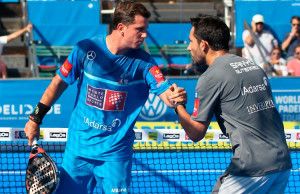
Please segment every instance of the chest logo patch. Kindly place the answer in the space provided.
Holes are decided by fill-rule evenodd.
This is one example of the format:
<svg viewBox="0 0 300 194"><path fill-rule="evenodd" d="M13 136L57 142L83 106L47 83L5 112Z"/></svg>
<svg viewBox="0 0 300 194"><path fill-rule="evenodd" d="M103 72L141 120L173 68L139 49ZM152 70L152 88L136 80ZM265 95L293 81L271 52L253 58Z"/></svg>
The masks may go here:
<svg viewBox="0 0 300 194"><path fill-rule="evenodd" d="M88 51L87 54L87 59L90 60L94 60L96 57L96 53L93 51Z"/></svg>
<svg viewBox="0 0 300 194"><path fill-rule="evenodd" d="M127 97L127 93L123 91L117 91L100 88L93 87L89 85L87 85L86 104L101 110L108 111L122 111L124 110L125 102Z"/></svg>

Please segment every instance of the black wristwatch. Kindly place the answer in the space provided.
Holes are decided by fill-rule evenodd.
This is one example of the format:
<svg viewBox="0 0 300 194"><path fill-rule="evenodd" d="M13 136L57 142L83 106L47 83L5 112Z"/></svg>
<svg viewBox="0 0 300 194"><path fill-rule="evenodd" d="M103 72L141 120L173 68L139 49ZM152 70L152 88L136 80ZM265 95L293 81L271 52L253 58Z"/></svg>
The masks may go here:
<svg viewBox="0 0 300 194"><path fill-rule="evenodd" d="M180 105L184 107L185 109L186 107L184 103L178 103L174 106L174 110L177 115L178 115L177 107Z"/></svg>

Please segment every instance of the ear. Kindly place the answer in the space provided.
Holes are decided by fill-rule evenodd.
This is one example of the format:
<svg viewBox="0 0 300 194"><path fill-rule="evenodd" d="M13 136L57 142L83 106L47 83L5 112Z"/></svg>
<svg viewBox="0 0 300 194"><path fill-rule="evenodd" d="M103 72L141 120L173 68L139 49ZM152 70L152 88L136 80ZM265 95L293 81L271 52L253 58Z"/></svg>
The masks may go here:
<svg viewBox="0 0 300 194"><path fill-rule="evenodd" d="M204 52L208 52L209 48L209 45L207 41L203 40L201 40L200 45L200 49Z"/></svg>
<svg viewBox="0 0 300 194"><path fill-rule="evenodd" d="M116 30L119 31L123 36L124 32L124 30L128 27L122 23L119 23L117 26Z"/></svg>

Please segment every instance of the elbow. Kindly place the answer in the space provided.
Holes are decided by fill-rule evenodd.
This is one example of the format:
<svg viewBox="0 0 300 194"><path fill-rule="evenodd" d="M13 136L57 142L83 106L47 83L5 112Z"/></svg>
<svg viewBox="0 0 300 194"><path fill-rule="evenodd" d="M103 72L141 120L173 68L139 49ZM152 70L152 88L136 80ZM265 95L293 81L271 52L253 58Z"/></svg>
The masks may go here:
<svg viewBox="0 0 300 194"><path fill-rule="evenodd" d="M204 137L206 135L198 134L196 135L188 135L191 140L196 143L197 142L201 141Z"/></svg>

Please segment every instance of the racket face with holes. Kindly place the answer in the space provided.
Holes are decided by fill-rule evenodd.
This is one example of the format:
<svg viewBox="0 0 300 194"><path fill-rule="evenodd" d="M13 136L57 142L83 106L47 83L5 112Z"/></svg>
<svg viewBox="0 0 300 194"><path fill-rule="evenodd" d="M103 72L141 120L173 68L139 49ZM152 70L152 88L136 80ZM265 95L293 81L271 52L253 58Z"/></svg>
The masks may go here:
<svg viewBox="0 0 300 194"><path fill-rule="evenodd" d="M59 181L58 171L55 163L54 162L41 147L37 147L32 149L26 172L26 190L28 194L49 194L53 192L54 192L58 185Z"/></svg>

